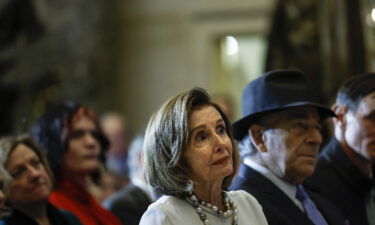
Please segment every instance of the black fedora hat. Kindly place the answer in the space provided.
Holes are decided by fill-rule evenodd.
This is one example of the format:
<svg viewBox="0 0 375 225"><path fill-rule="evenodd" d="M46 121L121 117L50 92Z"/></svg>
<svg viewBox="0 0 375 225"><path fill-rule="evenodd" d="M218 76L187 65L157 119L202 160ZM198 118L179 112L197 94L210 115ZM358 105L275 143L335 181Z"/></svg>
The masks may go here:
<svg viewBox="0 0 375 225"><path fill-rule="evenodd" d="M319 113L321 118L334 117L335 115L333 111L326 107L317 103L317 100L310 82L307 76L302 72L298 70L274 70L266 73L251 82L244 88L242 96L242 108L243 118L237 121L233 125L233 135L237 140L241 140L247 133L250 126L260 116L270 112L291 107L308 105L316 107Z"/></svg>

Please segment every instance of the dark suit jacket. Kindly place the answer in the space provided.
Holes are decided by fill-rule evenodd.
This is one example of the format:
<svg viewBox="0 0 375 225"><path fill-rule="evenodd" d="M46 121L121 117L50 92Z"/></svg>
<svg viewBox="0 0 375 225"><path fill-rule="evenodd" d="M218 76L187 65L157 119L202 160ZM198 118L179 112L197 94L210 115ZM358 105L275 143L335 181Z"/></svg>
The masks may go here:
<svg viewBox="0 0 375 225"><path fill-rule="evenodd" d="M319 158L314 174L305 181L305 185L323 195L340 209L343 214L348 217L351 225L367 225L369 224L366 211L366 202L367 198L375 184L375 179L365 176L350 160L342 149L336 138L332 138L323 150ZM373 174L375 174L375 165L373 168Z"/></svg>
<svg viewBox="0 0 375 225"><path fill-rule="evenodd" d="M233 182L230 188L232 190L245 190L254 196L262 206L269 225L313 225L305 213L296 206L295 204L287 195L268 179L253 169L242 163L238 175ZM320 196L307 190L305 190L314 202L328 223L330 225L341 225L345 224L343 217L335 207L326 200Z"/></svg>
<svg viewBox="0 0 375 225"><path fill-rule="evenodd" d="M52 205L53 204L48 203L47 208L47 214L50 221L53 225L82 225L82 224L75 215L69 212L64 210L58 209ZM14 210L10 216L2 220L0 220L0 224L11 225L38 225L38 223L31 218L25 214L17 210Z"/></svg>
<svg viewBox="0 0 375 225"><path fill-rule="evenodd" d="M104 207L108 209L117 216L120 220L122 224L127 225L138 225L143 214L147 209L152 202L148 195L140 188L132 184L130 184L123 188L118 192L112 196L109 197L103 204Z"/></svg>

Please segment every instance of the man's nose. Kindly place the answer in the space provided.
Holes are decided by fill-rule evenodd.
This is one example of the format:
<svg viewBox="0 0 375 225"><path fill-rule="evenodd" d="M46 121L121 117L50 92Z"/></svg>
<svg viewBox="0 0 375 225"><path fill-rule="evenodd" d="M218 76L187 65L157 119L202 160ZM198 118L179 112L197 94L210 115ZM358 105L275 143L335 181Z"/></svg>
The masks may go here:
<svg viewBox="0 0 375 225"><path fill-rule="evenodd" d="M321 144L323 140L322 141L322 136L320 130L317 129L313 127L310 127L309 133L307 138L307 142L310 144L319 145Z"/></svg>

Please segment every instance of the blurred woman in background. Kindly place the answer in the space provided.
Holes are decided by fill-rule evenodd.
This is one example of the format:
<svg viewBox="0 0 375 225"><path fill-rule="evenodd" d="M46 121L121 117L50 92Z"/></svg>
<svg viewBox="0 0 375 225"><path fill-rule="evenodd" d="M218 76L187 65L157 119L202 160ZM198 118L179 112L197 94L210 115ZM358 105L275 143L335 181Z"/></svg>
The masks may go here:
<svg viewBox="0 0 375 225"><path fill-rule="evenodd" d="M75 214L81 221L84 225L116 225L121 222L110 212L101 207L90 192L90 190L93 186L93 182L97 182L99 178L99 170L101 165L104 164L104 154L108 146L108 142L101 130L94 112L90 109L79 105L71 101L51 105L47 108L45 113L38 119L32 129L32 134L34 138L47 152L47 158L50 164L56 180L56 186L51 195L50 200L56 207L68 210Z"/></svg>
<svg viewBox="0 0 375 225"><path fill-rule="evenodd" d="M4 185L4 178L8 176L8 180L10 178L8 174L3 167L0 166L0 219L3 218L8 215L9 211L8 207L7 207L5 202ZM4 158L3 151L2 152L0 148L0 160L1 162L1 158Z"/></svg>
<svg viewBox="0 0 375 225"><path fill-rule="evenodd" d="M11 214L2 221L3 224L17 225L24 224L55 225L82 225L73 214L59 210L52 205L48 201L52 188L52 176L46 159L43 153L31 139L27 136L15 136L13 137L5 137L0 140L0 149L1 153L0 162L0 171L1 175L4 179L4 190L8 202L12 210ZM4 204L2 206L4 210Z"/></svg>

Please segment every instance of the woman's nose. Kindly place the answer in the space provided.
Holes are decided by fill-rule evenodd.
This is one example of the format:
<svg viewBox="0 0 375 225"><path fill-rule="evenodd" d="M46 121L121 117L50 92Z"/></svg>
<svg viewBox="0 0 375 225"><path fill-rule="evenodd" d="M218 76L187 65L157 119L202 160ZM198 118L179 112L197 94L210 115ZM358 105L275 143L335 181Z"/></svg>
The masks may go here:
<svg viewBox="0 0 375 225"><path fill-rule="evenodd" d="M226 141L224 136L216 134L215 137L215 147L214 147L216 152L223 151L225 150L226 146Z"/></svg>
<svg viewBox="0 0 375 225"><path fill-rule="evenodd" d="M35 181L35 180L39 179L41 172L40 174L40 169L36 168L32 167L34 166L30 166L26 169L28 169L29 175L31 181Z"/></svg>
<svg viewBox="0 0 375 225"><path fill-rule="evenodd" d="M92 136L89 132L86 132L84 138L85 142L88 144L92 145L96 143L97 141L97 139Z"/></svg>

